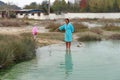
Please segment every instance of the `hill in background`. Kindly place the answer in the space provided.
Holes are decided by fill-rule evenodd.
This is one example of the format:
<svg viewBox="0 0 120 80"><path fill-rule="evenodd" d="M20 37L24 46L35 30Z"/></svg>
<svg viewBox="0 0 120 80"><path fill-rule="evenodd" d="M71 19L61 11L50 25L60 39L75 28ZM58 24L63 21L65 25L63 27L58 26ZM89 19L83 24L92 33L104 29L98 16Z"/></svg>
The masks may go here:
<svg viewBox="0 0 120 80"><path fill-rule="evenodd" d="M1 1L0 0L0 5L5 5L5 3Z"/></svg>
<svg viewBox="0 0 120 80"><path fill-rule="evenodd" d="M0 1L0 10L4 10L8 9L9 10L20 10L21 8L16 5L4 3L3 1Z"/></svg>

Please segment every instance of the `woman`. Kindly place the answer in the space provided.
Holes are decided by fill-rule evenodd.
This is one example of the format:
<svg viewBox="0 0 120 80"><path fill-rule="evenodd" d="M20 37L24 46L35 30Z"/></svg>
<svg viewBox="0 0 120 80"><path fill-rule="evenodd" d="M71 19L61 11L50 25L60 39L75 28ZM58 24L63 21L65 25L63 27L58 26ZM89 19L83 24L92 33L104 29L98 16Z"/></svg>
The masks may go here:
<svg viewBox="0 0 120 80"><path fill-rule="evenodd" d="M70 22L68 18L65 19L65 24L61 26L58 28L60 31L65 30L65 34L64 39L66 43L66 49L69 50L70 50L72 38L72 33L74 32L74 28L72 24Z"/></svg>

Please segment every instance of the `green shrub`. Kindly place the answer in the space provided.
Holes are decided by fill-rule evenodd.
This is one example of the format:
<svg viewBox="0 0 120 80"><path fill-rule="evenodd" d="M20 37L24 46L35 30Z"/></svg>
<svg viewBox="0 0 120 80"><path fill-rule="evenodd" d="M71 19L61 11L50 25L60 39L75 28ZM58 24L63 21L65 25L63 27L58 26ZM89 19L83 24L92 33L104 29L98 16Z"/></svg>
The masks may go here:
<svg viewBox="0 0 120 80"><path fill-rule="evenodd" d="M104 31L100 28L94 27L96 28L91 28L90 31L95 33L98 34L102 34L103 32Z"/></svg>
<svg viewBox="0 0 120 80"><path fill-rule="evenodd" d="M86 32L88 33L84 33L83 35L79 35L80 37L79 36L78 41L99 41L103 39L100 37L100 35L90 32Z"/></svg>
<svg viewBox="0 0 120 80"><path fill-rule="evenodd" d="M9 44L8 44L4 42L0 42L0 68L8 66L13 62L13 50L10 49Z"/></svg>
<svg viewBox="0 0 120 80"><path fill-rule="evenodd" d="M15 50L13 52L14 54L14 61L19 62L27 60L32 59L32 58L34 55L33 54L35 47L35 46L31 39L27 38L25 38L21 39L19 42L19 40L12 43L13 45L10 47Z"/></svg>
<svg viewBox="0 0 120 80"><path fill-rule="evenodd" d="M113 35L109 36L109 39L116 40L120 40L120 34L111 34Z"/></svg>
<svg viewBox="0 0 120 80"><path fill-rule="evenodd" d="M120 31L120 26L109 25L105 25L107 26L103 27L104 30L111 31Z"/></svg>
<svg viewBox="0 0 120 80"><path fill-rule="evenodd" d="M73 23L73 25L76 33L77 32L82 32L88 30L88 27L80 23Z"/></svg>
<svg viewBox="0 0 120 80"><path fill-rule="evenodd" d="M0 39L0 67L3 68L5 67L3 66L7 66L15 63L18 62L29 60L33 58L35 54L34 55L35 47L35 42L30 38L32 37L20 36L5 35L0 35L0 37L3 37L1 38Z"/></svg>

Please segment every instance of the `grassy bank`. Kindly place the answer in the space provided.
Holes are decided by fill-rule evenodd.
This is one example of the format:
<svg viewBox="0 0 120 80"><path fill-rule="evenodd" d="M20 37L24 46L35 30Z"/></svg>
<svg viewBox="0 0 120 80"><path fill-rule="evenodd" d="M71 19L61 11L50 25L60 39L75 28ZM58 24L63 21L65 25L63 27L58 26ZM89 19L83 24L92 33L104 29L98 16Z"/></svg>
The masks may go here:
<svg viewBox="0 0 120 80"><path fill-rule="evenodd" d="M89 41L95 41L108 40L120 40L120 33L119 32L109 31L104 31L100 34L97 33L92 31L88 31L84 32L79 32L75 34L78 36L78 39L76 40L84 42Z"/></svg>
<svg viewBox="0 0 120 80"><path fill-rule="evenodd" d="M108 25L104 25L106 26L102 28L103 30L110 31L115 31L120 32L120 26Z"/></svg>
<svg viewBox="0 0 120 80"><path fill-rule="evenodd" d="M82 33L79 33L78 36L79 36L78 41L101 41L102 39L102 37L98 34L91 32L86 32Z"/></svg>
<svg viewBox="0 0 120 80"><path fill-rule="evenodd" d="M64 41L64 34L62 33L56 32L52 32L50 33L42 33L38 34L37 38L38 37L39 38L38 41L38 45L40 46L44 46L52 44L56 44L60 42Z"/></svg>
<svg viewBox="0 0 120 80"><path fill-rule="evenodd" d="M37 40L38 41L34 42L31 33L23 33L19 35L15 36L17 35L6 35L0 34L0 75L3 75L8 72L10 68L17 63L33 59L35 55L34 53L35 51L35 45L40 46L44 46L56 43L59 43L59 41L63 41L64 37L63 33L60 33L57 32L53 33L38 33L37 38Z"/></svg>
<svg viewBox="0 0 120 80"><path fill-rule="evenodd" d="M54 44L64 41L64 34L63 33L55 32L49 32L47 33L38 33L36 43L36 45L42 47L42 46L46 46L52 44ZM22 35L30 37L32 37L31 33L23 33Z"/></svg>
<svg viewBox="0 0 120 80"><path fill-rule="evenodd" d="M0 27L18 27L25 26L31 24L29 22L21 19L22 20L18 19L0 19Z"/></svg>
<svg viewBox="0 0 120 80"><path fill-rule="evenodd" d="M35 55L34 56L35 48L35 43L31 38L24 35L17 36L15 35L0 35L0 70L3 69L7 68L7 67L20 62L32 59Z"/></svg>

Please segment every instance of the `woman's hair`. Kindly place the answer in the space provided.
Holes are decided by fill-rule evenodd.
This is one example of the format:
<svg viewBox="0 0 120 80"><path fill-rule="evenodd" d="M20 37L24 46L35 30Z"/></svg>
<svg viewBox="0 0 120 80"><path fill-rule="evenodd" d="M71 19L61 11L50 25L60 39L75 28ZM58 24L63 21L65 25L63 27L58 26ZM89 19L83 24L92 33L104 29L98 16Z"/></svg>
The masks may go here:
<svg viewBox="0 0 120 80"><path fill-rule="evenodd" d="M64 19L68 21L68 24L70 22L68 18Z"/></svg>

